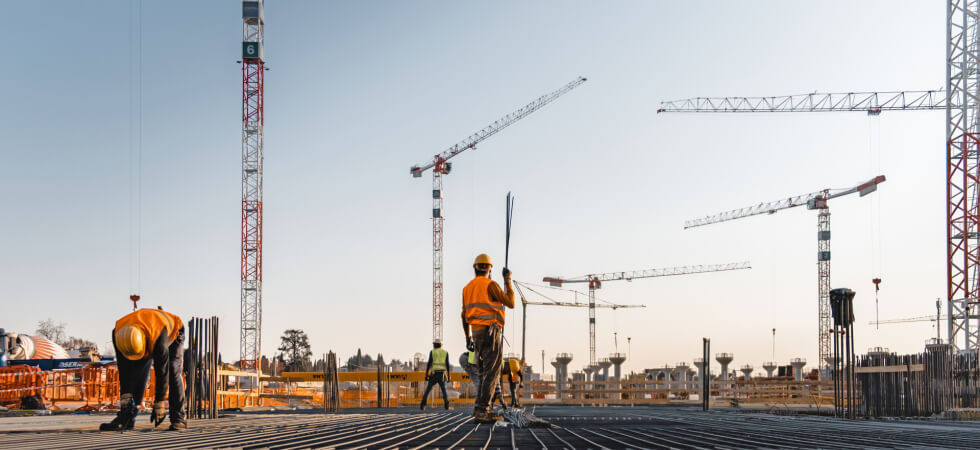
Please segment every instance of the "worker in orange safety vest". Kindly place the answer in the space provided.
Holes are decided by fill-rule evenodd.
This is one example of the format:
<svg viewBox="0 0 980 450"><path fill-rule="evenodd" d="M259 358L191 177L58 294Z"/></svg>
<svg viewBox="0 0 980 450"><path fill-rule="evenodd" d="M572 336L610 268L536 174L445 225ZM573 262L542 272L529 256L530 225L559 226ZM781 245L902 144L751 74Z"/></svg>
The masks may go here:
<svg viewBox="0 0 980 450"><path fill-rule="evenodd" d="M502 418L490 412L490 402L500 373L502 351L501 334L505 321L505 308L513 309L515 296L511 283L511 274L508 268L503 269L505 291L498 284L490 279L492 265L489 255L481 254L476 257L473 265L475 276L463 289L462 324L468 347L475 350L480 378L479 389L473 414L476 421L482 423L493 423Z"/></svg>
<svg viewBox="0 0 980 450"><path fill-rule="evenodd" d="M155 382L154 401L150 420L155 428L166 419L167 411L164 400L169 395L169 415L171 424L169 430L186 429L186 417L184 409L185 391L182 377L184 329L181 319L175 315L159 309L140 309L124 316L117 321L112 334L119 372L120 394L120 411L113 420L100 426L101 431L123 431L134 427L137 408L142 402L151 364L154 368Z"/></svg>

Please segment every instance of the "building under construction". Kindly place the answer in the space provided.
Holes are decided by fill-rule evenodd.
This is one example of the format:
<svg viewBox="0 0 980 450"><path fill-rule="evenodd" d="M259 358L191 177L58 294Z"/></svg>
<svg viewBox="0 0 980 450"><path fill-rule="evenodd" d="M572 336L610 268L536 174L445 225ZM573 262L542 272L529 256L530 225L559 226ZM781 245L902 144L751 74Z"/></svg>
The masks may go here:
<svg viewBox="0 0 980 450"><path fill-rule="evenodd" d="M471 414L476 395L470 375L458 370L447 377L447 410L427 410L423 400L428 375L421 355L404 366L379 362L373 366L341 367L332 351L312 363L316 370L263 372L263 308L276 306L263 298L263 213L266 54L265 2L250 0L241 3L241 80L241 114L240 283L238 287L238 361L233 364L220 361L217 317L188 318L185 373L189 428L159 434L143 419L133 432L100 433L97 425L120 408L119 370L112 358L100 358L97 351L69 353L45 338L0 330L0 448L519 448L738 448L783 447L826 448L897 447L980 448L980 320L973 309L980 297L980 104L980 2L947 1L946 89L938 91L855 92L759 97L701 97L663 102L657 113L865 112L873 116L892 111L946 110L945 245L946 299L937 302L936 333L919 352L901 354L882 347L855 349L854 291L832 285L830 203L872 195L886 179L879 174L839 190L828 188L732 210L687 221L685 229L803 207L816 212L816 296L816 332L811 339L818 359L775 358L775 327L770 360L739 360L736 350L703 337L703 352L669 364L623 370L630 354L620 351L619 335L613 333L611 353L599 353L596 309L642 308L646 305L605 302L598 294L604 283L689 275L701 277L751 269L750 262L683 266L541 278L543 285L515 281L523 312L520 352L505 355L524 376L513 401L523 406L495 410L504 419L490 425L475 423ZM423 219L432 221L431 247L431 337L440 343L444 336L444 229L447 212L443 177L450 174L456 158L587 82L586 77L580 76L524 105L409 169L415 179L432 170L431 209ZM527 306L584 308L580 326L563 324L562 332L587 342L588 354L577 357L561 348L535 371L526 344ZM150 376L141 410L149 410L156 376ZM507 194L507 255L512 198ZM588 285L588 293L573 291L566 284ZM430 400L442 405L443 395L437 392Z"/></svg>

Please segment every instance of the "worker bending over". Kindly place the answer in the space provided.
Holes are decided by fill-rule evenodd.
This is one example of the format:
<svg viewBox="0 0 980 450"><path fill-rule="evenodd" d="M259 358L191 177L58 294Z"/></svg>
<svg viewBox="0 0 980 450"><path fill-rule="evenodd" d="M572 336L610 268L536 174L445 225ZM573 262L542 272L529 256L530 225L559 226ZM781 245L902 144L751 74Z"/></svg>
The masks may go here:
<svg viewBox="0 0 980 450"><path fill-rule="evenodd" d="M427 405L427 399L430 392L437 383L440 387L443 395L446 410L449 410L449 400L446 388L446 382L451 372L451 366L449 362L449 355L447 351L441 348L441 341L437 339L433 343L433 349L430 351L425 373L425 378L428 383L420 404L420 409L424 410Z"/></svg>
<svg viewBox="0 0 980 450"><path fill-rule="evenodd" d="M509 358L503 365L501 370L500 381L501 385L504 381L504 378L507 378L509 385L511 397L511 407L520 407L520 395L519 388L522 387L522 366L521 361L515 358Z"/></svg>
<svg viewBox="0 0 980 450"><path fill-rule="evenodd" d="M165 420L167 412L163 402L169 391L169 416L171 424L169 430L186 429L184 386L182 375L184 331L183 323L179 317L159 309L139 309L119 319L113 331L113 343L117 357L120 388L120 411L113 420L100 426L101 431L120 431L134 428L137 407L142 403L151 364L154 368L155 382L154 404L150 418L154 428Z"/></svg>
<svg viewBox="0 0 980 450"><path fill-rule="evenodd" d="M500 286L489 278L492 266L489 255L481 254L476 257L473 265L475 276L463 289L462 324L468 347L475 346L478 370L481 377L473 417L480 423L492 423L502 418L491 413L490 408L491 395L497 385L501 362L501 331L505 322L505 308L514 308L514 293L511 283L511 274L508 268L502 269L506 291L502 290Z"/></svg>

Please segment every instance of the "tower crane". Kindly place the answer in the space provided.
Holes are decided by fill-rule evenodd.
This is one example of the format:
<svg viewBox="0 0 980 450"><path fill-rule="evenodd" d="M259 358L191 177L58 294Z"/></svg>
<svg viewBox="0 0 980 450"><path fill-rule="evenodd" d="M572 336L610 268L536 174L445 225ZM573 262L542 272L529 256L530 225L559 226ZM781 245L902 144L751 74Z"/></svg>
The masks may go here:
<svg viewBox="0 0 980 450"><path fill-rule="evenodd" d="M427 170L432 169L432 182L433 253L433 340L441 340L443 333L443 280L442 265L443 229L444 214L443 207L442 175L449 175L451 168L450 159L469 149L475 149L477 144L539 109L587 81L586 77L579 77L557 90L544 95L521 108L501 118L440 153L434 156L432 160L412 166L410 170L412 177L419 178Z"/></svg>
<svg viewBox="0 0 980 450"><path fill-rule="evenodd" d="M949 317L941 315L941 302L938 298L936 301L936 316L924 316L909 318L893 319L880 321L870 322L869 325L906 323L917 322L929 322L936 321L936 331L937 335L934 342L937 343L942 343L940 332L940 323L943 318L949 320Z"/></svg>
<svg viewBox="0 0 980 450"><path fill-rule="evenodd" d="M522 288L525 288L533 292L538 293L533 288L525 283L514 281L515 287L521 299L522 307L522 364L524 360L524 356L526 336L526 327L527 305L570 307L589 307L590 303L582 303L577 301L571 302L553 300L549 298L549 301L545 302L528 301L523 292ZM594 308L609 308L614 310L624 308L645 308L647 305L637 304L622 304L600 303L595 305ZM576 291L571 291L577 294L584 295L586 294ZM548 298L542 294L537 293L543 297Z"/></svg>
<svg viewBox="0 0 980 450"><path fill-rule="evenodd" d="M892 103L885 102L880 95L873 98L880 102L877 106L858 107L861 94L854 94L853 102L827 102L816 108L801 107L785 108L761 107L753 112L782 111L867 111L870 115L885 110L945 110L946 139L942 148L946 159L945 193L947 244L947 302L948 314L947 329L949 344L959 351L974 351L980 347L980 315L970 309L980 301L980 233L980 179L975 171L980 164L980 97L976 93L980 80L980 46L975 45L980 31L980 2L968 0L946 0L946 18L945 87L944 91L907 91ZM730 104L721 99L693 99L663 102L658 112L747 112L752 102L739 97L728 97ZM783 97L756 97L774 105L799 104L785 102L802 96ZM825 94L838 97L850 94Z"/></svg>
<svg viewBox="0 0 980 450"><path fill-rule="evenodd" d="M856 193L863 197L877 190L877 186L886 180L883 174L850 188L837 190L825 189L811 193L729 211L685 222L685 229L762 214L773 214L779 211L803 205L812 210L818 210L818 250L817 254L818 268L818 337L819 361L821 366L828 365L827 360L831 355L831 343L830 278L830 216L828 200Z"/></svg>
<svg viewBox="0 0 980 450"><path fill-rule="evenodd" d="M565 283L588 283L589 291L589 323L590 365L596 365L595 322L595 312L596 306L595 290L600 289L603 282L623 280L630 281L636 279L684 275L702 273L748 269L752 268L749 262L740 262L727 264L686 266L640 270L636 271L590 274L572 278L550 277L544 277L543 281L554 287L560 287Z"/></svg>

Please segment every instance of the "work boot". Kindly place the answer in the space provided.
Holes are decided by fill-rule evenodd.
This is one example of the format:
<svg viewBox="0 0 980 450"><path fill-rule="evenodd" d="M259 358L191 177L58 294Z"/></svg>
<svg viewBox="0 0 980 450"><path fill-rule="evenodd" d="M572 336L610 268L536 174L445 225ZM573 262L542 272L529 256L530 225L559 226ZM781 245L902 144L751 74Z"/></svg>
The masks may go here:
<svg viewBox="0 0 980 450"><path fill-rule="evenodd" d="M111 422L101 424L99 428L100 431L119 431L130 430L134 428L135 421L135 417L125 417L121 414L115 417Z"/></svg>
<svg viewBox="0 0 980 450"><path fill-rule="evenodd" d="M119 431L130 430L134 428L136 416L138 412L137 406L132 399L131 394L123 394L120 403L120 410L115 418L111 422L101 424L99 428L102 431Z"/></svg>
<svg viewBox="0 0 980 450"><path fill-rule="evenodd" d="M424 410L426 406L426 404L424 403L420 403L420 410Z"/></svg>
<svg viewBox="0 0 980 450"><path fill-rule="evenodd" d="M185 430L187 429L187 425L186 422L171 422L170 427L169 425L168 431L172 431Z"/></svg>
<svg viewBox="0 0 980 450"><path fill-rule="evenodd" d="M474 418L477 423L487 424L491 424L495 423L500 420L503 420L503 418L489 411L482 411L475 413Z"/></svg>

